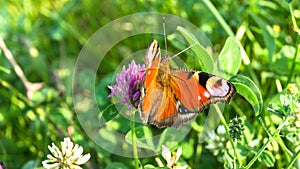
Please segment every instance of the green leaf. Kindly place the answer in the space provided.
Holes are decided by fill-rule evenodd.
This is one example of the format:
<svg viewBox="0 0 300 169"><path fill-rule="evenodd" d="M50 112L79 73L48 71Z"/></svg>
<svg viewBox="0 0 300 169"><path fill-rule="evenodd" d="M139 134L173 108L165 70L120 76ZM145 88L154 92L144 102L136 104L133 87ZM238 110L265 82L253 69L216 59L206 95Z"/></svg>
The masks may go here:
<svg viewBox="0 0 300 169"><path fill-rule="evenodd" d="M239 142L238 141L236 148L236 149L239 153L239 156L240 160L248 159L246 158L249 157L249 150L247 149L247 145L246 147L242 144ZM228 153L226 153L227 159L230 159L234 156L235 156L234 149L233 145L229 142L227 142L226 145L226 149ZM228 162L229 165L232 164L232 161L230 160Z"/></svg>
<svg viewBox="0 0 300 169"><path fill-rule="evenodd" d="M296 51L294 46L284 45L280 50L280 51L273 56L273 69L276 74L283 75L289 75L291 69L294 61L294 57ZM295 75L299 75L300 73L300 60L298 59L299 60L295 60L296 62L294 71Z"/></svg>
<svg viewBox="0 0 300 169"><path fill-rule="evenodd" d="M11 74L11 71L8 69L2 66L0 66L0 71L6 73L7 74Z"/></svg>
<svg viewBox="0 0 300 169"><path fill-rule="evenodd" d="M73 113L70 109L63 107L59 107L53 110L49 113L47 114L47 118L52 121L55 122L55 126L58 128L66 128L70 125L70 121L73 117L74 114ZM34 117L31 113L27 113L27 116L32 119L38 119Z"/></svg>
<svg viewBox="0 0 300 169"><path fill-rule="evenodd" d="M23 165L21 169L31 169L36 168L37 160L31 160L29 161L28 161Z"/></svg>
<svg viewBox="0 0 300 169"><path fill-rule="evenodd" d="M178 140L182 140L186 134L186 133L190 131L190 129L189 127L181 126L179 130L178 130L174 128L165 128L160 135L159 140L156 146L157 147L157 151L160 150L161 150L162 145L165 145L167 147L174 147L178 145Z"/></svg>
<svg viewBox="0 0 300 169"><path fill-rule="evenodd" d="M291 131L285 135L286 136L284 137L292 143L298 145L300 140L300 137L298 132L291 132Z"/></svg>
<svg viewBox="0 0 300 169"><path fill-rule="evenodd" d="M242 144L238 143L237 146L238 151L240 155L239 155L241 160L247 159L248 156L249 158L249 152L247 148L246 149L247 145L246 147Z"/></svg>
<svg viewBox="0 0 300 169"><path fill-rule="evenodd" d="M118 144L119 138L117 134L116 136L115 130L111 128L104 128L104 127L99 129L98 134L102 141L101 143L101 147L106 150L114 150ZM103 141L104 140L106 141Z"/></svg>
<svg viewBox="0 0 300 169"><path fill-rule="evenodd" d="M267 150L265 150L261 155L258 160L263 163L268 167L274 167L275 159L274 155L269 151Z"/></svg>
<svg viewBox="0 0 300 169"><path fill-rule="evenodd" d="M183 158L179 158L179 159L176 163L176 167L181 168L185 168L186 167L187 169L188 165L187 163ZM184 148L183 151L184 153Z"/></svg>
<svg viewBox="0 0 300 169"><path fill-rule="evenodd" d="M31 100L37 104L40 103L45 102L47 102L45 101L50 102L59 97L59 95L58 91L54 88L46 86L47 87L45 87L40 90L34 92L32 97Z"/></svg>
<svg viewBox="0 0 300 169"><path fill-rule="evenodd" d="M190 159L194 154L194 149L193 145L188 143L189 142L185 142L181 144L180 143L180 148L181 146L184 151L182 152L182 156L186 159Z"/></svg>
<svg viewBox="0 0 300 169"><path fill-rule="evenodd" d="M129 168L122 163L120 162L111 162L113 163L109 163L105 168L106 169L127 169Z"/></svg>
<svg viewBox="0 0 300 169"><path fill-rule="evenodd" d="M170 169L167 167L155 167L154 165L150 164L146 164L143 169Z"/></svg>
<svg viewBox="0 0 300 169"><path fill-rule="evenodd" d="M156 167L154 165L150 164L147 164L142 168L147 169L155 169Z"/></svg>
<svg viewBox="0 0 300 169"><path fill-rule="evenodd" d="M103 124L103 125L107 122L113 119L118 113L118 111L115 104L112 104L108 106L101 112L100 111L99 118L100 124L104 123Z"/></svg>
<svg viewBox="0 0 300 169"><path fill-rule="evenodd" d="M148 164L146 165L145 165L143 169L171 169L168 167L155 167L154 165Z"/></svg>
<svg viewBox="0 0 300 169"><path fill-rule="evenodd" d="M218 58L217 64L217 68L218 72L216 73L220 76L228 79L237 73L241 64L242 57L241 54L238 42L232 37L228 37L226 41L224 46Z"/></svg>
<svg viewBox="0 0 300 169"><path fill-rule="evenodd" d="M286 111L286 113L290 112L290 109L291 101L287 95L282 94L280 95L280 99L282 106L282 107L285 113Z"/></svg>
<svg viewBox="0 0 300 169"><path fill-rule="evenodd" d="M270 103L267 108L267 112L268 111L281 117L283 117L285 114L284 113L279 106L273 103Z"/></svg>
<svg viewBox="0 0 300 169"><path fill-rule="evenodd" d="M271 29L269 25L265 22L258 16L251 12L249 12L250 15L255 21L258 25L262 31L263 39L266 47L268 51L270 67L272 66L272 57L275 50L275 40L271 33Z"/></svg>
<svg viewBox="0 0 300 169"><path fill-rule="evenodd" d="M138 126L140 127L136 127L135 129L137 141L137 146L139 147L143 147L149 149L155 149L155 147L152 140L153 139L153 135L151 129L147 126ZM132 134L131 130L126 134L125 139L128 143L132 143Z"/></svg>
<svg viewBox="0 0 300 169"><path fill-rule="evenodd" d="M229 80L232 82L236 89L238 93L244 97L252 106L254 110L256 116L260 115L261 111L262 113L263 106L263 102L260 90L259 89L255 83L252 80L245 76L241 75L237 75L233 77Z"/></svg>
<svg viewBox="0 0 300 169"><path fill-rule="evenodd" d="M233 163L230 161L226 160L224 163L223 167L226 169L232 169L233 167Z"/></svg>
<svg viewBox="0 0 300 169"><path fill-rule="evenodd" d="M198 44L194 46L190 49L196 54L197 58L195 59L199 60L199 63L201 67L202 71L209 72L207 73L212 73L213 71L214 65L214 61L213 59L206 50L198 41L194 35L192 34L187 30L180 26L178 26L177 29L187 41L190 45L197 43Z"/></svg>
<svg viewBox="0 0 300 169"><path fill-rule="evenodd" d="M135 129L136 133L136 137L139 138L152 138L153 136L151 129L150 130L148 126L140 126Z"/></svg>
<svg viewBox="0 0 300 169"><path fill-rule="evenodd" d="M108 99L109 91L111 90L107 90L108 87L106 86L110 85L111 81L112 81L113 75L114 74L110 73L109 74L102 76L101 79L100 83L98 83L95 87L95 92L96 90L95 94L97 102L98 105L101 106L105 106L109 104L109 100L111 99Z"/></svg>

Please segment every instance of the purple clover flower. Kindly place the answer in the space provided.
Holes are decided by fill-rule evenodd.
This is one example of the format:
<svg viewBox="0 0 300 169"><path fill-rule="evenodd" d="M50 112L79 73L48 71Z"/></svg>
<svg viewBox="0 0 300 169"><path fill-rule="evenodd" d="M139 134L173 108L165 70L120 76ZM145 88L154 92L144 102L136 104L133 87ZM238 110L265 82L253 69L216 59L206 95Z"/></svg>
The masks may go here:
<svg viewBox="0 0 300 169"><path fill-rule="evenodd" d="M121 73L116 75L116 84L109 86L111 90L111 92L108 96L108 98L115 96L119 98L121 104L124 104L130 109L134 107L137 108L140 103L141 90L145 77L145 65L142 65L136 64L134 60L129 65L127 70L125 66L124 65Z"/></svg>

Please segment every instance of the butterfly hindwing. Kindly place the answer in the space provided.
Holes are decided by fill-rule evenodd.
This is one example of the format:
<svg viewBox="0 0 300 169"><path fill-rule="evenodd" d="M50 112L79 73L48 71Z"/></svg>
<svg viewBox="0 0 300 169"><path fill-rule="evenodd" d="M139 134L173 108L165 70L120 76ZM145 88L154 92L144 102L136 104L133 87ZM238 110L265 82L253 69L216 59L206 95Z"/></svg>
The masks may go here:
<svg viewBox="0 0 300 169"><path fill-rule="evenodd" d="M230 99L236 92L235 87L228 81L220 77L207 73L199 71L187 70L176 70L172 72L172 76L175 80L181 91L176 93L181 93L179 99L188 109L192 110L196 107L199 108L198 111L202 111L208 105L212 103L221 102L229 103Z"/></svg>
<svg viewBox="0 0 300 169"><path fill-rule="evenodd" d="M224 102L228 103L230 99L235 93L235 89L233 85L225 79L218 77L214 75L199 71L185 70L174 70L170 72L175 82L177 87L179 90L175 92L175 97L177 101L177 111L176 118L174 118L173 127L177 127L184 123L185 123L195 118L198 114L200 112L209 107L213 103L220 102Z"/></svg>

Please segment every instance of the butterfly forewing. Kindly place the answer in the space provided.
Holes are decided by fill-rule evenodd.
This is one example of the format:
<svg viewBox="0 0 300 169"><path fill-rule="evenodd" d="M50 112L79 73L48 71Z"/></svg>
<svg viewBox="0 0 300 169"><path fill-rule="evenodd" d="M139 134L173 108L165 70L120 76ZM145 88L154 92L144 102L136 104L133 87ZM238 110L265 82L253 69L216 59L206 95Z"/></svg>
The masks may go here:
<svg viewBox="0 0 300 169"><path fill-rule="evenodd" d="M145 92L144 97L141 104L142 113L141 115L142 119L152 124L159 126L170 126L173 120L172 119L176 113L176 101L171 99L174 95L173 89L170 86L169 80L170 78L170 71L168 63L161 63L161 56L159 47L157 41L153 40L148 49L145 56L146 69L145 76L145 80L144 84ZM165 120L159 120L163 118Z"/></svg>

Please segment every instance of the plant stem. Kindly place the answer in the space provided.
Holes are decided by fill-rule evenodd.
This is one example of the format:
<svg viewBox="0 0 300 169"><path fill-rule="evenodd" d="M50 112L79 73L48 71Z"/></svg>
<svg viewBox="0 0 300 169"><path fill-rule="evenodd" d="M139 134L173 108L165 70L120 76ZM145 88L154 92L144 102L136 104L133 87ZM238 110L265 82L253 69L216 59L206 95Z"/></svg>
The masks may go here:
<svg viewBox="0 0 300 169"><path fill-rule="evenodd" d="M217 104L215 105L214 106L220 118L221 122L224 126L227 132L229 131L229 127L228 124L227 124L225 119L218 105ZM234 145L233 143L232 145Z"/></svg>
<svg viewBox="0 0 300 169"><path fill-rule="evenodd" d="M237 168L236 163L237 151L236 147L237 149L237 139L234 139L234 169L235 169Z"/></svg>
<svg viewBox="0 0 300 169"><path fill-rule="evenodd" d="M204 3L220 24L228 35L234 37L238 42L240 47L242 58L247 70L252 78L255 82L258 87L260 87L260 84L258 79L254 71L250 65L250 61L249 57L246 52L241 43L240 44L241 37L237 38L234 33L218 11L215 7L210 1L211 0L203 0Z"/></svg>
<svg viewBox="0 0 300 169"><path fill-rule="evenodd" d="M229 26L220 14L213 4L208 0L203 0L204 3L212 13L224 29L229 36L235 37L235 36L233 32L230 28Z"/></svg>
<svg viewBox="0 0 300 169"><path fill-rule="evenodd" d="M32 102L25 96L13 86L7 82L1 79L0 80L0 85L15 93L16 93L16 94L20 100L21 100L28 106L33 110L33 112L37 113L35 107L34 108L34 103Z"/></svg>
<svg viewBox="0 0 300 169"><path fill-rule="evenodd" d="M223 124L226 130L226 131L228 134L229 136L229 128L228 124L227 124L225 119L218 105L214 105L215 108L217 113L218 113L218 114L220 118L221 123ZM232 147L235 147L235 145L232 139L229 139L230 143L231 143ZM240 163L240 159L238 154L236 154L236 158Z"/></svg>
<svg viewBox="0 0 300 169"><path fill-rule="evenodd" d="M290 2L289 6L291 17L293 25L293 27L294 31L298 33L299 35L300 31L298 27L297 24L295 17L293 13L293 8L291 3Z"/></svg>
<svg viewBox="0 0 300 169"><path fill-rule="evenodd" d="M289 6L291 17L293 25L293 28L296 33L297 33L296 36L295 51L296 49L294 56L292 65L289 76L287 82L286 86L287 85L289 84L293 76L296 63L296 60L298 56L299 52L299 43L300 39L299 37L300 33L300 29L298 28L297 23L295 17L293 13L293 8L290 2Z"/></svg>
<svg viewBox="0 0 300 169"><path fill-rule="evenodd" d="M293 155L295 156L293 156L291 161L290 161L286 167L286 169L288 169L292 167L292 166L296 161L297 160L300 158L300 149L296 152L297 153Z"/></svg>
<svg viewBox="0 0 300 169"><path fill-rule="evenodd" d="M30 99L34 91L38 90L43 87L44 84L42 83L32 83L28 81L23 71L19 65L17 63L12 54L12 53L7 47L3 39L0 34L0 49L3 51L4 55L11 64L13 66L14 70L17 75L21 80L27 91L27 97Z"/></svg>
<svg viewBox="0 0 300 169"><path fill-rule="evenodd" d="M243 168L246 169L250 168L262 153L270 142L271 142L271 141L270 137L267 142L260 148L258 152L246 166L246 167Z"/></svg>
<svg viewBox="0 0 300 169"><path fill-rule="evenodd" d="M132 145L133 153L134 157L135 169L138 169L139 167L138 156L137 147L136 140L135 125L135 110L133 110L131 114L131 129Z"/></svg>
<svg viewBox="0 0 300 169"><path fill-rule="evenodd" d="M286 86L287 85L290 83L290 82L293 76L296 64L296 61L298 57L299 53L299 43L300 39L298 34L297 37L297 38L295 46L295 52L293 60L292 65L289 76L287 82Z"/></svg>
<svg viewBox="0 0 300 169"><path fill-rule="evenodd" d="M275 133L271 134L268 132L267 132L269 137L266 143L260 148L258 152L245 167L242 168L245 169L249 169L263 152L268 145L276 135L277 135L290 119L291 118L287 118L284 122L280 124L274 132ZM262 117L259 117L259 121L262 123L263 127L266 127L265 124L261 118Z"/></svg>

